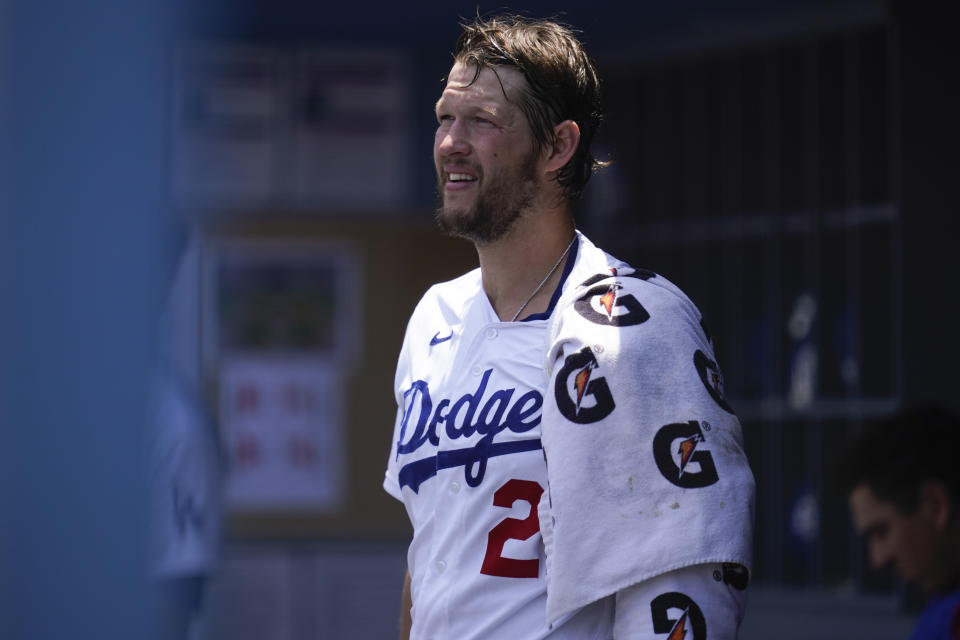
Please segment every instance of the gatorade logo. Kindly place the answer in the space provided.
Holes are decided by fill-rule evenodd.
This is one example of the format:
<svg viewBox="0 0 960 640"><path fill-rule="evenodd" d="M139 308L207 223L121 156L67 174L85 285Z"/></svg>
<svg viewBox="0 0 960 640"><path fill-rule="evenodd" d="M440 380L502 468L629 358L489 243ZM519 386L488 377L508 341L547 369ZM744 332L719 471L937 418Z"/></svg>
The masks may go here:
<svg viewBox="0 0 960 640"><path fill-rule="evenodd" d="M555 398L561 414L572 422L579 424L588 424L596 422L610 415L615 408L615 403L606 380L601 374L600 366L593 352L588 346L567 357L556 378L555 385Z"/></svg>

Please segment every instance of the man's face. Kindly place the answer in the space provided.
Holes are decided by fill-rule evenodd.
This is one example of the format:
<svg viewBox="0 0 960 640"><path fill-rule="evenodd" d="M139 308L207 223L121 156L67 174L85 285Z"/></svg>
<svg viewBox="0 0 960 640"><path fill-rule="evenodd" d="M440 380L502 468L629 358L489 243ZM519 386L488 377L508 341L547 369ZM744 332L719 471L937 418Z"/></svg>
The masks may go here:
<svg viewBox="0 0 960 640"><path fill-rule="evenodd" d="M905 513L892 503L878 498L868 486L861 484L850 493L849 501L854 525L858 533L864 537L867 543L871 562L874 567L892 566L906 582L914 583L928 591L934 591L941 587L946 578L943 574L946 563L940 558L938 552L942 545L936 526L922 508L911 514Z"/></svg>
<svg viewBox="0 0 960 640"><path fill-rule="evenodd" d="M436 106L438 124L434 145L434 158L438 176L438 207L435 218L443 231L467 238L479 244L490 243L503 237L538 198L540 188L536 179L537 161L532 134L525 116L516 103L526 82L520 72L509 68L483 68L473 84L475 67L458 63L453 65L445 88Z"/></svg>

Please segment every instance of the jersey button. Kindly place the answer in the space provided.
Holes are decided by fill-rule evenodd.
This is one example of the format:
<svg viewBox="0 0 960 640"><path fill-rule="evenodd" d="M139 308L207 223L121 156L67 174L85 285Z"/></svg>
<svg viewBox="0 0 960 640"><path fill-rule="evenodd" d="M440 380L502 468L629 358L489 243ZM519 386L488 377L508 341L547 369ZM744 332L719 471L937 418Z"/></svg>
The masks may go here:
<svg viewBox="0 0 960 640"><path fill-rule="evenodd" d="M486 334L486 338L491 340L496 338L498 334L498 330L492 327L487 329Z"/></svg>
<svg viewBox="0 0 960 640"><path fill-rule="evenodd" d="M445 571L446 566L446 562L442 560L438 560L436 563L436 567L437 571L441 573Z"/></svg>
<svg viewBox="0 0 960 640"><path fill-rule="evenodd" d="M460 483L457 481L453 481L450 485L450 491L455 494L459 492L461 487Z"/></svg>
<svg viewBox="0 0 960 640"><path fill-rule="evenodd" d="M481 375L483 371L482 367L478 365L476 365L472 367L471 372L473 375Z"/></svg>

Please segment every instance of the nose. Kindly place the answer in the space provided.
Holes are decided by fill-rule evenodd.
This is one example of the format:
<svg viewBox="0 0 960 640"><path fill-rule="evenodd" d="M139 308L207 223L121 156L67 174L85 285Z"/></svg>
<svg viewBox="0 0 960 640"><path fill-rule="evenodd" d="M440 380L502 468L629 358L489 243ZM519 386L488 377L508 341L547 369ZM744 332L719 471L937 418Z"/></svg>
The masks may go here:
<svg viewBox="0 0 960 640"><path fill-rule="evenodd" d="M889 547L886 545L873 541L870 545L870 559L873 567L879 569L891 564L893 559Z"/></svg>
<svg viewBox="0 0 960 640"><path fill-rule="evenodd" d="M440 155L445 156L457 154L466 154L469 150L469 143L464 130L464 126L456 120L449 124L442 125L437 129L436 138L436 148Z"/></svg>

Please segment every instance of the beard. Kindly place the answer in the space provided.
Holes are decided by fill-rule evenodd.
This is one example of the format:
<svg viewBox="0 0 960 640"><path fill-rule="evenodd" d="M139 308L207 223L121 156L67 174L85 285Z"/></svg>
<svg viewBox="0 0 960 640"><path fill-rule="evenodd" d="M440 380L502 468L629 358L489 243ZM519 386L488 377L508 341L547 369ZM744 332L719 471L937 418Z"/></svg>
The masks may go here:
<svg viewBox="0 0 960 640"><path fill-rule="evenodd" d="M525 158L516 170L500 168L482 181L472 205L457 207L446 206L443 199L444 182L442 174L438 175L438 202L435 214L435 219L441 231L450 235L461 237L478 244L488 244L503 238L536 199L538 189L534 175L534 158Z"/></svg>

